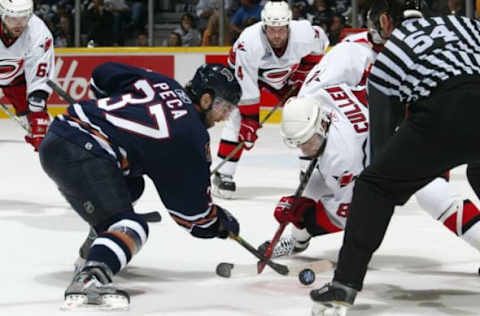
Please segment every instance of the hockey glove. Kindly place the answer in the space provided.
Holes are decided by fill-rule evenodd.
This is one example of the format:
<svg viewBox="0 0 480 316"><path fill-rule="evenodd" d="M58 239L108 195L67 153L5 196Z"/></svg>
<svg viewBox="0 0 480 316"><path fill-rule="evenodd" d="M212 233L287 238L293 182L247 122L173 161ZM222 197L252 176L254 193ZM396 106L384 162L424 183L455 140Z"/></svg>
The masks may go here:
<svg viewBox="0 0 480 316"><path fill-rule="evenodd" d="M308 74L315 65L322 59L323 55L318 55L310 54L302 58L298 67L292 74L289 79L288 84L290 86L295 86L299 91Z"/></svg>
<svg viewBox="0 0 480 316"><path fill-rule="evenodd" d="M132 200L132 203L136 203L136 201L140 198L144 191L145 187L145 181L143 177L141 176L137 176L139 177L125 177L125 179L128 189L130 193L130 196Z"/></svg>
<svg viewBox="0 0 480 316"><path fill-rule="evenodd" d="M280 224L286 223L290 223L294 224L297 228L302 229L304 228L304 214L307 210L312 208L315 209L317 204L311 199L303 197L299 197L297 202L294 196L286 196L281 198L274 211L274 216Z"/></svg>
<svg viewBox="0 0 480 316"><path fill-rule="evenodd" d="M256 133L257 129L261 126L260 125L258 121L250 117L242 116L241 125L239 135L239 142L245 142L244 147L247 151L253 148L254 144L258 137Z"/></svg>
<svg viewBox="0 0 480 316"><path fill-rule="evenodd" d="M297 70L291 75L288 81L288 86L290 87L294 86L298 91L300 89L309 71L305 72Z"/></svg>
<svg viewBox="0 0 480 316"><path fill-rule="evenodd" d="M43 111L39 112L31 112L27 114L27 118L30 125L30 134L25 137L25 141L33 146L35 151L37 151L40 144L43 140L46 134L50 119L47 113Z"/></svg>
<svg viewBox="0 0 480 316"><path fill-rule="evenodd" d="M217 218L219 222L218 228L217 237L224 239L228 237L229 233L232 233L237 236L239 234L239 230L240 230L239 224L235 217L228 211L217 205L216 204L217 212Z"/></svg>

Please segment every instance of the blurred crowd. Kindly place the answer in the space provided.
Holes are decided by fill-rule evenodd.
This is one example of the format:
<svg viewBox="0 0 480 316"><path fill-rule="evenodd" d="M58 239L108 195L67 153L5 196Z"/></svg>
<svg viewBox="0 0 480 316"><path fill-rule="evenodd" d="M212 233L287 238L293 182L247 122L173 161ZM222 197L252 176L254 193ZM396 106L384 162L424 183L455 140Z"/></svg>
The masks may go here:
<svg viewBox="0 0 480 316"><path fill-rule="evenodd" d="M148 44L146 31L147 11L146 1L142 0L82 0L80 7L81 26L80 35L81 46L124 46L128 40L135 39L134 45L145 46ZM35 14L44 20L54 36L55 47L74 47L74 32L75 0L35 0Z"/></svg>
<svg viewBox="0 0 480 316"><path fill-rule="evenodd" d="M80 38L80 46L148 46L147 25L147 0L82 0L80 10L81 23ZM220 0L199 0L186 2L171 0L168 7L173 12L184 12L174 24L178 25L159 43L164 46L217 46L221 44L219 31L220 23ZM321 26L329 36L331 46L335 44L340 40L343 29L353 27L351 0L292 0L291 3L294 20L308 19L312 24ZM56 47L74 47L74 28L75 0L35 0L35 13L44 20L54 35ZM244 28L259 21L265 0L224 0L224 8L225 16L223 45L227 46L232 45ZM465 0L426 0L432 14L437 15L454 14L465 15ZM359 0L358 20L356 24L359 27L366 27L366 10L369 0ZM156 13L162 13L160 9L156 9ZM161 26L162 21L154 21Z"/></svg>

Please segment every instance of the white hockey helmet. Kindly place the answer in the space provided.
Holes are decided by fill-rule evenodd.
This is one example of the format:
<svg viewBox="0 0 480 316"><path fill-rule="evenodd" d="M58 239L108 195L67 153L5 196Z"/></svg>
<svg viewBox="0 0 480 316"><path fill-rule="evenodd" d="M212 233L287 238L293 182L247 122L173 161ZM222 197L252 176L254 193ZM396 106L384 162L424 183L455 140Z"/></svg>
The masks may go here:
<svg viewBox="0 0 480 316"><path fill-rule="evenodd" d="M327 133L329 122L330 121L320 102L314 98L306 96L300 97L292 97L287 100L284 106L282 114L282 119L280 133L286 145L294 148L306 142L315 134L319 134L323 140L327 137Z"/></svg>
<svg viewBox="0 0 480 316"><path fill-rule="evenodd" d="M5 16L12 17L30 17L33 12L33 0L0 0L0 15L3 19Z"/></svg>
<svg viewBox="0 0 480 316"><path fill-rule="evenodd" d="M261 13L261 18L264 27L267 26L284 26L289 24L292 18L292 12L287 2L283 1L267 1Z"/></svg>

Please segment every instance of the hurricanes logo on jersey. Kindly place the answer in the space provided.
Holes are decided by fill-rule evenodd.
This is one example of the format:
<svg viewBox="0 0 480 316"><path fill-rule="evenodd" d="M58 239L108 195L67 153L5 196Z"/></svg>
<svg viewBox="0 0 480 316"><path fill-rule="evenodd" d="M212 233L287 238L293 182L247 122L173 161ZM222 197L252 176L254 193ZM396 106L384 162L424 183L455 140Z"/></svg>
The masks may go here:
<svg viewBox="0 0 480 316"><path fill-rule="evenodd" d="M7 80L16 77L23 67L22 67L24 62L23 59L0 59L0 80Z"/></svg>
<svg viewBox="0 0 480 316"><path fill-rule="evenodd" d="M238 44L236 49L242 51L246 51L245 48L244 44L245 43L241 42Z"/></svg>
<svg viewBox="0 0 480 316"><path fill-rule="evenodd" d="M47 38L44 44L42 44L39 46L43 48L45 52L49 50L48 49L52 46L52 40L51 38Z"/></svg>
<svg viewBox="0 0 480 316"><path fill-rule="evenodd" d="M258 74L260 79L270 85L276 89L279 89L283 87L283 85L287 80L291 72L291 68L290 67L287 67L283 68L261 69L259 69Z"/></svg>
<svg viewBox="0 0 480 316"><path fill-rule="evenodd" d="M348 171L344 171L343 175L339 177L337 176L333 176L338 183L341 188L345 187L346 186L356 180L357 176L353 175L353 173L349 173Z"/></svg>

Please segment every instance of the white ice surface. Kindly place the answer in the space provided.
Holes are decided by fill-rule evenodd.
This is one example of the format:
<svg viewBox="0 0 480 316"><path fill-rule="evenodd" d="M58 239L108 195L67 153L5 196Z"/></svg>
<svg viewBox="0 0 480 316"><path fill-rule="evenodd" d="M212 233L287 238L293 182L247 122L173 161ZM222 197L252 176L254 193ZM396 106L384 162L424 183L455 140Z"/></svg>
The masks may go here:
<svg viewBox="0 0 480 316"><path fill-rule="evenodd" d="M231 262L254 267L256 259L232 240L202 240L193 238L169 217L149 181L146 191L136 207L137 211L159 210L163 216L162 223L150 225L150 240L127 268L115 280L131 294L131 306L129 312L90 312L86 315L186 316L310 316L311 302L308 295L312 288L319 287L332 278L333 270L317 274L317 281L311 286L302 286L295 277L279 276L267 267L263 274L224 279L215 275L215 267L220 262ZM79 247L87 233L87 226L68 206L52 182L42 171L36 154L23 140L23 131L12 121L0 120L0 163L1 169L0 192L0 243L3 254L0 258L0 316L49 316L70 314L59 309L63 301L63 292L71 280L73 264ZM372 260L365 282L365 286L349 315L480 315L480 277L476 274L480 264L480 254L455 236L420 210L416 201L412 198L403 208L398 208L382 246ZM241 224L241 236L255 246L272 237L277 226L272 217L273 208L280 196L294 193L298 183L297 161L294 153L282 144L279 136L278 125L267 125L259 132L260 137L253 151L244 153L236 177L238 192L236 199L229 201L215 200L219 204L233 212ZM306 253L294 262L323 258L335 262L343 233L314 239ZM464 196L478 202L464 177L464 166L452 171L452 182ZM212 129L212 155L215 156L221 127ZM69 312L81 316L84 312ZM293 260L281 261L290 264Z"/></svg>

